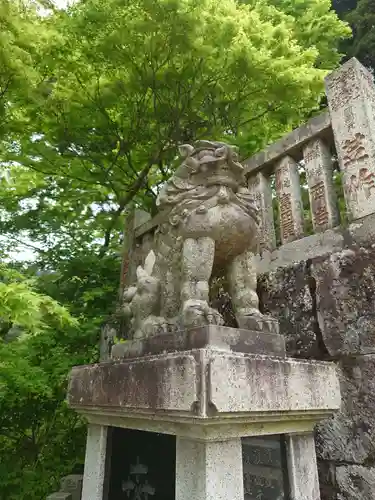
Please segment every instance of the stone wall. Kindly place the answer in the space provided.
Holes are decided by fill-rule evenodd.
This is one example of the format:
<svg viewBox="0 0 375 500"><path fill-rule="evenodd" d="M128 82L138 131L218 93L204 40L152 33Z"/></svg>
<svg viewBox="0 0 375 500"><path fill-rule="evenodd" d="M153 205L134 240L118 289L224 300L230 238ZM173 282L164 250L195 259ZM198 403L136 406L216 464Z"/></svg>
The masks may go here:
<svg viewBox="0 0 375 500"><path fill-rule="evenodd" d="M268 271L259 276L258 289L263 312L271 314L280 320L281 333L285 336L289 354L297 357L335 361L339 367L341 380L342 406L341 412L320 425L316 431L316 441L319 464L322 500L375 500L375 279L375 248L373 234L374 221L367 218L352 226L342 240L342 248L322 253L317 251L315 256Z"/></svg>

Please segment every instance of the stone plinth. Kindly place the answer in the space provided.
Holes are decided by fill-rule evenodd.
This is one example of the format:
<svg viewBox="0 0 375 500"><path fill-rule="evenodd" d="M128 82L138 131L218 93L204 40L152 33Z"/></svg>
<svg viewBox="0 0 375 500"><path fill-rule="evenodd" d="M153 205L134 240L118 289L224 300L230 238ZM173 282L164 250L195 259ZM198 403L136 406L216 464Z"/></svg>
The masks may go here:
<svg viewBox="0 0 375 500"><path fill-rule="evenodd" d="M268 333L261 332L258 323L249 317L247 324L253 328L250 330L240 329L211 325L157 335L142 339L128 341L116 344L112 347L111 356L113 360L140 357L147 355L153 355L209 348L214 348L231 352L238 352L252 354L267 354L285 357L285 341L283 336L279 335L279 323L275 320L263 321L262 326Z"/></svg>
<svg viewBox="0 0 375 500"><path fill-rule="evenodd" d="M201 327L174 334L166 334L116 345L112 351L113 360L94 365L77 367L72 370L68 394L69 405L85 416L89 422L82 500L102 500L108 498L108 472L111 468L113 440L107 438L110 427L148 431L176 436L175 497L167 500L186 500L193 497L197 500L243 500L253 481L244 481L243 458L243 437L287 434L286 448L289 480L293 500L318 500L317 491L318 480L312 430L316 422L332 414L340 405L340 391L335 365L329 363L297 360L286 357L284 339L277 333L272 333L279 328L268 317L259 322L250 318L247 322L254 330L245 330L214 326ZM246 472L263 480L263 468L252 467ZM138 487L132 478L132 465L129 477L121 488ZM163 498L153 482L143 486L155 492L155 499ZM137 464L145 473L147 465ZM263 333L256 328L267 329L268 333Z"/></svg>
<svg viewBox="0 0 375 500"><path fill-rule="evenodd" d="M267 342L278 354L264 355L264 343L251 341L248 345L248 353L230 351L239 338L245 351L244 333L239 330L235 343L233 329L212 326L198 330L190 339L192 348L186 351L184 343L166 349L175 351L74 368L71 375L68 397L69 405L85 415L92 424L108 425L175 434L182 437L215 440L224 436L228 438L234 437L311 430L316 422L340 407L340 392L335 366L330 363L296 360L287 358L277 342L279 335L269 334L273 342ZM123 350L124 357L133 351L129 351ZM140 352L151 349L138 347ZM150 338L144 345L152 345ZM261 354L255 353L257 344Z"/></svg>

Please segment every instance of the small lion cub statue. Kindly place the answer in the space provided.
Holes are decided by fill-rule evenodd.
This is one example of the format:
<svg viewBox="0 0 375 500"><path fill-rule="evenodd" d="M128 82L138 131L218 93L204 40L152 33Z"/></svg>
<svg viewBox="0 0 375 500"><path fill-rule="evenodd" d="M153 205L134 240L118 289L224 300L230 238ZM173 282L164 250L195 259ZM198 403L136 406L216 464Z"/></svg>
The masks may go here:
<svg viewBox="0 0 375 500"><path fill-rule="evenodd" d="M137 281L136 285L127 288L124 292L123 314L129 318L134 339L138 339L158 334L167 332L167 323L165 318L158 316L160 309L160 280L152 275L156 259L155 254L151 249L145 260L144 267L140 266L136 269Z"/></svg>

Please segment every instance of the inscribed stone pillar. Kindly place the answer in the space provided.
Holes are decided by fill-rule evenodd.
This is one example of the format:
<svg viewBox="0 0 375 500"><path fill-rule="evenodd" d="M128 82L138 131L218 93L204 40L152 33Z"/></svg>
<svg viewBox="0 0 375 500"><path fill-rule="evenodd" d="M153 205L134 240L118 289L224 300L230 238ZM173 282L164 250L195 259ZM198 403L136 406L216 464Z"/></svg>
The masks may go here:
<svg viewBox="0 0 375 500"><path fill-rule="evenodd" d="M272 198L272 194L270 182L270 179L261 172L258 173L248 178L248 189L254 196L259 207L260 227L260 239L259 243L260 251L266 250L271 251L276 248L276 239L273 213Z"/></svg>
<svg viewBox="0 0 375 500"><path fill-rule="evenodd" d="M308 142L304 148L304 157L307 181L309 190L309 195L313 226L315 232L321 232L339 225L339 220L337 206L337 199L333 181L333 165L331 152L327 146L321 138L315 138Z"/></svg>
<svg viewBox="0 0 375 500"><path fill-rule="evenodd" d="M315 446L314 437L313 433L308 433L304 434L292 434L286 436L287 453L288 471L291 500L320 500L319 482L318 475Z"/></svg>
<svg viewBox="0 0 375 500"><path fill-rule="evenodd" d="M176 456L176 500L244 500L243 477L242 454L241 438L237 438L219 442L205 442L177 437Z"/></svg>
<svg viewBox="0 0 375 500"><path fill-rule="evenodd" d="M108 428L105 426L88 424L88 428L85 460L82 495L82 500L103 500L104 485L107 444L107 432Z"/></svg>
<svg viewBox="0 0 375 500"><path fill-rule="evenodd" d="M360 218L375 212L375 89L372 75L354 58L326 78L326 90L340 168L343 173L344 190L348 213L352 220Z"/></svg>
<svg viewBox="0 0 375 500"><path fill-rule="evenodd" d="M275 171L276 181L276 189L277 197L279 202L281 243L284 244L302 238L304 234L304 228L303 209L301 195L300 182L298 170L298 164L289 156L285 156L277 163Z"/></svg>

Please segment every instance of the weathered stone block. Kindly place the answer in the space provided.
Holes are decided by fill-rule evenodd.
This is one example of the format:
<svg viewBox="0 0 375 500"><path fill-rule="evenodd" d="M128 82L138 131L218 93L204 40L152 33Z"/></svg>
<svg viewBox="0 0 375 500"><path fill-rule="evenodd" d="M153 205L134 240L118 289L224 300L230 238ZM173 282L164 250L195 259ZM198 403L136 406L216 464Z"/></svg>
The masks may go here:
<svg viewBox="0 0 375 500"><path fill-rule="evenodd" d="M375 467L371 466L366 466L347 464L341 464L337 465L332 462L320 462L319 467L319 473L321 496L321 500L373 500L375 497Z"/></svg>
<svg viewBox="0 0 375 500"><path fill-rule="evenodd" d="M297 357L319 357L320 353L319 346L319 340L317 336L318 327L314 312L314 296L311 289L312 284L309 275L309 268L305 262L300 263L286 268L281 268L269 273L260 276L258 283L258 291L261 305L264 313L269 314L278 319L280 324L280 333L285 337L287 352L291 355Z"/></svg>
<svg viewBox="0 0 375 500"><path fill-rule="evenodd" d="M174 354L163 354L75 368L71 372L68 400L69 405L87 416L92 423L150 430L210 440L225 436L230 437L281 433L310 431L315 423L340 408L340 389L335 365L331 363L299 360L276 356L236 353L216 347L207 347Z"/></svg>
<svg viewBox="0 0 375 500"><path fill-rule="evenodd" d="M46 500L73 500L72 494L70 493L61 492L57 492L48 496Z"/></svg>
<svg viewBox="0 0 375 500"><path fill-rule="evenodd" d="M350 240L347 233L339 227L331 230L327 230L321 233L317 233L303 238L299 240L285 244L272 252L263 252L261 256L256 256L257 274L262 274L277 270L279 268L293 267L301 262L305 262L316 257L325 256L337 251L341 251ZM375 221L374 223L374 236L375 234ZM356 227L360 226L356 222Z"/></svg>
<svg viewBox="0 0 375 500"><path fill-rule="evenodd" d="M208 368L209 372L209 399L219 413L236 412L266 412L273 411L326 410L338 408L340 404L340 396L334 364L288 359L284 360L262 356L244 356L222 353L216 353L212 357Z"/></svg>
<svg viewBox="0 0 375 500"><path fill-rule="evenodd" d="M197 384L196 361L194 357L188 353L177 355L171 354L152 359L145 358L121 363L104 363L73 368L71 376L68 396L71 406L101 406L125 408L135 408L147 410L172 410L189 411L197 398Z"/></svg>
<svg viewBox="0 0 375 500"><path fill-rule="evenodd" d="M341 411L318 425L316 437L317 451L318 455L321 459L333 461L365 464L375 456L375 381L374 377L375 369L375 355L366 355L353 358L347 358L340 361L339 366L339 374L342 398Z"/></svg>
<svg viewBox="0 0 375 500"><path fill-rule="evenodd" d="M61 491L67 493L71 493L72 497L72 500L81 500L82 489L83 477L82 475L69 475L61 479L60 488Z"/></svg>
<svg viewBox="0 0 375 500"><path fill-rule="evenodd" d="M247 330L256 332L260 332L263 334L279 334L279 322L275 318L268 316L251 315L253 316L243 316L238 318L239 328Z"/></svg>
<svg viewBox="0 0 375 500"><path fill-rule="evenodd" d="M352 58L339 69L326 78L326 91L340 168L343 174L343 181L346 204L349 213L354 220L375 212L374 179L375 175L374 162L374 139L375 121L374 117L375 103L375 88L372 74L360 64L358 60Z"/></svg>
<svg viewBox="0 0 375 500"><path fill-rule="evenodd" d="M357 245L361 247L372 247L375 241L375 214L371 214L367 216L353 222L348 226L348 233L351 240Z"/></svg>
<svg viewBox="0 0 375 500"><path fill-rule="evenodd" d="M154 355L179 351L188 351L193 349L216 348L236 352L271 355L285 357L285 338L277 333L273 333L269 330L278 331L278 322L272 318L257 322L254 318L248 317L249 324L254 327L254 330L246 330L221 326L209 325L152 336L116 344L112 348L111 355L113 359L133 358L148 355ZM264 327L268 332L259 331L259 327Z"/></svg>
<svg viewBox="0 0 375 500"><path fill-rule="evenodd" d="M317 315L320 329L324 343L330 355L335 356L351 354L364 354L375 353L375 249L349 249L338 252L324 258L312 259L312 274L316 283L316 295Z"/></svg>
<svg viewBox="0 0 375 500"><path fill-rule="evenodd" d="M352 465L344 465L336 468L336 477L337 487L339 491L337 495L337 500L371 500L375 498L375 467L367 467Z"/></svg>

